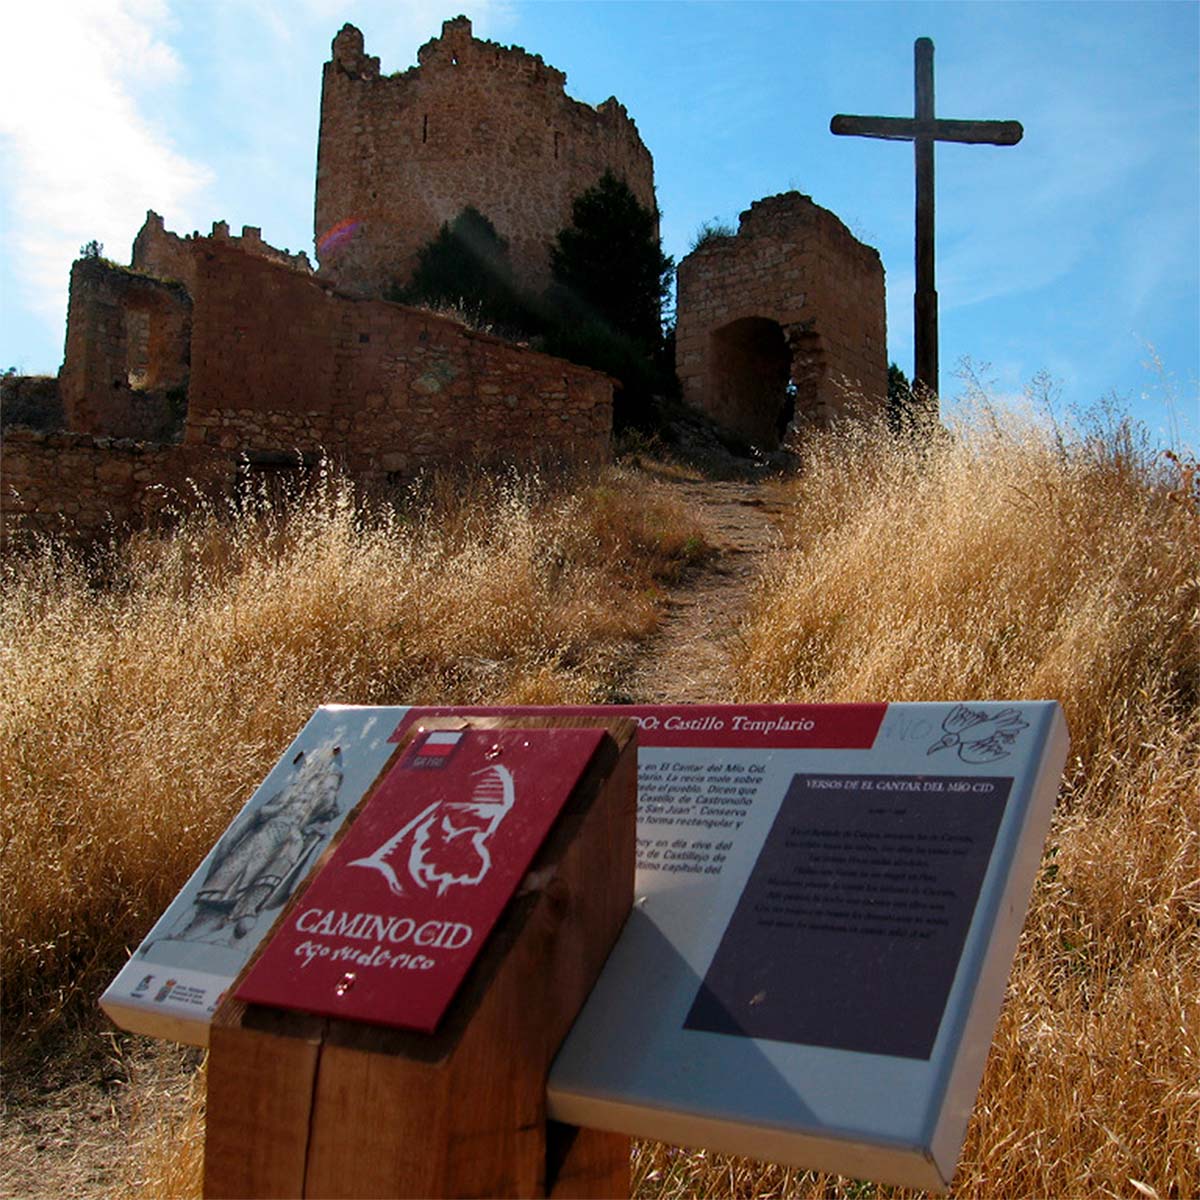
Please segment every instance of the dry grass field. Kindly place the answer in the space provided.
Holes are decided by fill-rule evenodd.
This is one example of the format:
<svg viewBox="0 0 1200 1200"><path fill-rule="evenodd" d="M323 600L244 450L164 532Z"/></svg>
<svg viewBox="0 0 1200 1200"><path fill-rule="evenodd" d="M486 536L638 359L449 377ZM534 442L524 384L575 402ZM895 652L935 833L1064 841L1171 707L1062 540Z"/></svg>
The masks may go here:
<svg viewBox="0 0 1200 1200"><path fill-rule="evenodd" d="M1200 502L1188 464L1149 455L1123 423L1076 434L1034 423L1003 424L985 412L953 437L916 452L879 431L839 431L809 442L797 475L778 485L788 549L757 586L737 644L737 699L799 701L1058 698L1066 707L1073 753L954 1193L959 1197L1194 1196L1200 1193ZM619 687L632 644L655 628L663 591L705 547L689 516L639 473L625 471L554 489L512 479L472 487L437 482L399 511L363 509L346 485L329 479L288 517L252 506L235 519L202 511L167 538L139 538L97 569L54 551L5 568L0 613L0 785L3 789L4 1009L8 1071L23 1070L22 1047L67 1046L57 1031L82 1021L87 1006L318 702L600 702ZM893 1189L653 1144L637 1145L633 1170L638 1197L855 1197L904 1195ZM197 1195L203 1077L192 1094L144 1111L127 1186L129 1196Z"/></svg>
<svg viewBox="0 0 1200 1200"><path fill-rule="evenodd" d="M646 482L614 467L598 478L552 487L530 479L434 480L402 508L364 508L345 481L327 477L291 505L250 502L237 512L195 511L168 537L141 537L90 563L48 544L37 556L5 562L0 601L0 782L6 802L0 865L6 906L2 948L6 1059L85 1010L293 735L320 703L578 703L604 700L628 657L628 644L654 628L662 590L705 546L680 507Z"/></svg>
<svg viewBox="0 0 1200 1200"><path fill-rule="evenodd" d="M737 671L741 699L812 702L996 698L1061 700L1072 732L1072 757L954 1192L957 1197L1197 1196L1200 1192L1200 498L1193 464L1151 455L1120 418L1076 432L984 413L933 449L909 450L877 431L849 430L811 442L798 475L787 484L790 551L761 583L744 626ZM640 1196L899 1196L905 1193L699 1154L651 1148L640 1157Z"/></svg>

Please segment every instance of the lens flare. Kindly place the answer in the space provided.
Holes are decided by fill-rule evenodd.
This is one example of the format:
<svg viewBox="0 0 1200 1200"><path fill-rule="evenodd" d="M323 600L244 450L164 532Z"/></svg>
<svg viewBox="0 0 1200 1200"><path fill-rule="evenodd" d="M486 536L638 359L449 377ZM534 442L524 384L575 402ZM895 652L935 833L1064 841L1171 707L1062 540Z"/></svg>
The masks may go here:
<svg viewBox="0 0 1200 1200"><path fill-rule="evenodd" d="M329 253L336 253L348 244L363 222L357 218L351 217L343 220L334 225L318 238L317 245L318 256L323 257Z"/></svg>

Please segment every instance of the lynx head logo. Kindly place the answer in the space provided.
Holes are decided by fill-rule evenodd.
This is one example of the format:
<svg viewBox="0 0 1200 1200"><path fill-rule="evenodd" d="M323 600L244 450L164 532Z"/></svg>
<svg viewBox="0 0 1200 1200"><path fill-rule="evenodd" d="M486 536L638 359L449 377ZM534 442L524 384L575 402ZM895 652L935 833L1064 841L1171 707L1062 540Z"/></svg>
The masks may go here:
<svg viewBox="0 0 1200 1200"><path fill-rule="evenodd" d="M375 869L385 878L391 891L398 896L407 895L405 884L442 896L452 886L476 886L486 877L492 863L488 844L516 802L512 773L505 767L494 763L474 773L475 783L468 799L432 802L368 856L353 861L348 865Z"/></svg>

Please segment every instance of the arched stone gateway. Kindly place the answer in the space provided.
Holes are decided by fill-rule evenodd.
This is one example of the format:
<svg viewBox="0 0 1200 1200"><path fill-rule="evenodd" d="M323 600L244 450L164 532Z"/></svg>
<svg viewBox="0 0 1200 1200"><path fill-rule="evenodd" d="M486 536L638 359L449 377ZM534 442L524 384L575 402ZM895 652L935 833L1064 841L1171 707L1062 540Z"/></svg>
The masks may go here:
<svg viewBox="0 0 1200 1200"><path fill-rule="evenodd" d="M757 202L741 216L737 236L711 238L680 262L678 277L676 364L685 399L739 438L769 450L778 446L789 423L825 425L836 416L882 409L886 402L887 377L884 275L878 252L855 239L836 216L794 191Z"/></svg>
<svg viewBox="0 0 1200 1200"><path fill-rule="evenodd" d="M792 355L783 328L775 321L759 317L746 317L734 321L714 331L710 339L710 356L712 383L710 414L721 424L753 444L775 446L793 415L796 394L791 381Z"/></svg>

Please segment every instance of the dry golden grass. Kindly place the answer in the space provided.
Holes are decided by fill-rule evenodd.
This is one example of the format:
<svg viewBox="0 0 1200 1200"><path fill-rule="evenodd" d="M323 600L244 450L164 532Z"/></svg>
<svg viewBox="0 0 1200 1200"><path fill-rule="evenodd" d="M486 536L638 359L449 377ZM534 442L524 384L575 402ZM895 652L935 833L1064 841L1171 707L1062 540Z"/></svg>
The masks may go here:
<svg viewBox="0 0 1200 1200"><path fill-rule="evenodd" d="M616 468L572 487L544 487L531 480L434 480L399 510L363 506L346 482L325 477L306 498L284 508L251 503L238 514L195 512L169 537L142 537L109 553L100 584L81 560L50 544L32 557L5 563L0 613L0 781L6 804L0 861L6 915L1 948L7 1053L92 1001L312 710L321 703L574 703L601 701L613 685L628 643L655 627L659 588L704 548L679 507L641 480Z"/></svg>
<svg viewBox="0 0 1200 1200"><path fill-rule="evenodd" d="M742 699L780 701L1059 699L1073 734L1071 761L954 1191L960 1197L1198 1195L1200 1187L1200 519L1193 475L1142 453L1123 425L1105 437L1081 437L984 413L954 437L920 453L896 444L880 431L846 430L810 442L800 474L789 484L791 552L759 589L745 626L739 661ZM710 1155L646 1146L638 1157L640 1196L854 1196L908 1193Z"/></svg>
<svg viewBox="0 0 1200 1200"><path fill-rule="evenodd" d="M137 1152L124 1185L115 1195L118 1200L137 1200L149 1197L155 1200L189 1200L202 1194L205 1117L206 1071L202 1069L191 1076L189 1088L183 1103L159 1103L134 1127Z"/></svg>
<svg viewBox="0 0 1200 1200"><path fill-rule="evenodd" d="M1148 459L1123 431L1073 439L1023 423L1006 430L986 414L954 439L917 454L872 431L834 433L807 446L803 471L787 485L792 551L758 590L740 643L741 700L1059 698L1074 738L1071 761L955 1188L957 1197L1197 1195L1200 1187L1200 519L1191 463ZM77 567L45 559L6 579L0 765L7 806L5 856L7 1004L51 1013L83 971L95 988L161 907L311 708L322 700L581 701L604 696L626 643L653 626L658 588L701 548L679 513L647 500L633 477L602 480L576 495L538 496L514 483L462 498L448 485L432 486L425 504L438 518L368 519L339 494L290 521L191 522L177 538L134 545L111 573L117 587L94 589ZM633 1174L638 1197L853 1197L907 1195L891 1188L647 1143L637 1147ZM191 1107L148 1121L130 1195L197 1195L202 1126L199 1093ZM513 598L500 616L496 588Z"/></svg>

